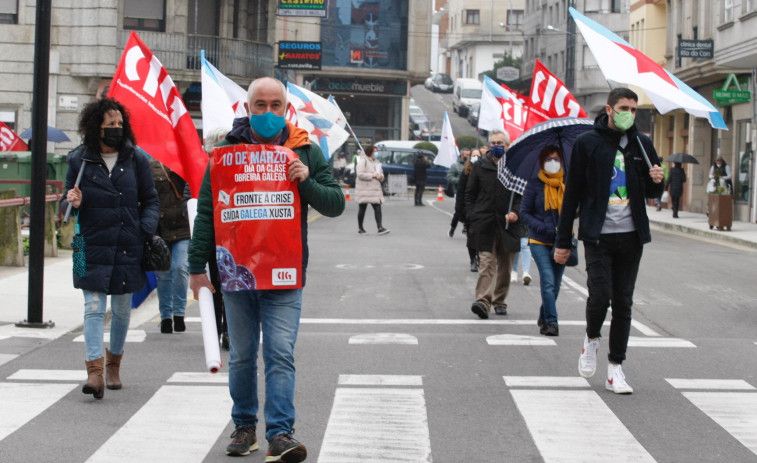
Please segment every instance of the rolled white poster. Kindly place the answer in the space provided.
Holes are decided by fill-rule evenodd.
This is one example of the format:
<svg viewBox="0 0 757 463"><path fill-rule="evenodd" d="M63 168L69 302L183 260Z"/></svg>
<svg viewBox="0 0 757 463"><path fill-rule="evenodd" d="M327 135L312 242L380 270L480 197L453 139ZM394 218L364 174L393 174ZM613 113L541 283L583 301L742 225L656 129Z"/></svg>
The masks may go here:
<svg viewBox="0 0 757 463"><path fill-rule="evenodd" d="M212 292L208 288L204 287L199 290L199 304L206 364L207 368L210 373L217 373L222 366L216 322Z"/></svg>

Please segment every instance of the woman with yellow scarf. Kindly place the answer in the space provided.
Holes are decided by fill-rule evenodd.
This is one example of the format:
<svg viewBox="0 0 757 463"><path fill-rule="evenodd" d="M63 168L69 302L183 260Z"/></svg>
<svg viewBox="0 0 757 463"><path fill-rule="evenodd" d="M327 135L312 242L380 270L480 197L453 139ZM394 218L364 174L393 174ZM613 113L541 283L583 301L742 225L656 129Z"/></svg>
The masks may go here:
<svg viewBox="0 0 757 463"><path fill-rule="evenodd" d="M557 146L549 145L542 149L538 157L540 169L537 177L529 180L522 198L520 213L521 220L528 228L532 256L538 269L542 302L537 323L540 329L540 334L547 336L559 336L556 303L565 266L554 261L551 254L555 239L559 215L565 190L564 177L565 172L563 152Z"/></svg>

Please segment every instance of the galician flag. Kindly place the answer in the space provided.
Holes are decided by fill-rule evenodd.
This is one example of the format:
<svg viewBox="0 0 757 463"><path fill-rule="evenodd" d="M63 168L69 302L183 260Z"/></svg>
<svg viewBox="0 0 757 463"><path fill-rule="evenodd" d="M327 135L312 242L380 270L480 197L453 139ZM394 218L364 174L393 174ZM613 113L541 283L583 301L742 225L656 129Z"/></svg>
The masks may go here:
<svg viewBox="0 0 757 463"><path fill-rule="evenodd" d="M164 164L179 175L189 184L193 198L198 196L202 179L208 163L208 156L203 149L198 133L178 91L169 75L158 59L132 30L107 95L117 100L129 110L131 123L138 145L154 158Z"/></svg>
<svg viewBox="0 0 757 463"><path fill-rule="evenodd" d="M319 145L327 160L349 137L348 133L336 122L342 117L340 109L324 98L306 89L291 83L287 83L288 99L295 111L296 115L297 126L308 131L313 142Z"/></svg>
<svg viewBox="0 0 757 463"><path fill-rule="evenodd" d="M451 166L456 162L459 156L459 150L450 123L447 112L445 110L443 125L441 135L441 144L437 155L434 160L434 164L449 168Z"/></svg>
<svg viewBox="0 0 757 463"><path fill-rule="evenodd" d="M571 6L569 10L606 79L638 87L648 96L658 111L663 114L676 109L683 109L689 114L707 119L713 128L728 130L720 112L703 97L664 68L636 49L620 37L598 23L581 14Z"/></svg>
<svg viewBox="0 0 757 463"><path fill-rule="evenodd" d="M489 131L498 130L507 132L511 140L515 140L524 130L528 114L528 108L521 99L517 97L515 93L499 85L487 76L484 76L484 82L478 124L478 128Z"/></svg>
<svg viewBox="0 0 757 463"><path fill-rule="evenodd" d="M205 59L205 51L201 50L201 56L202 66L201 70L202 96L201 110L202 114L203 132L208 135L217 129L223 129L227 132L231 130L234 118L247 116L247 112L244 106L247 100L247 91L223 74L209 62Z"/></svg>

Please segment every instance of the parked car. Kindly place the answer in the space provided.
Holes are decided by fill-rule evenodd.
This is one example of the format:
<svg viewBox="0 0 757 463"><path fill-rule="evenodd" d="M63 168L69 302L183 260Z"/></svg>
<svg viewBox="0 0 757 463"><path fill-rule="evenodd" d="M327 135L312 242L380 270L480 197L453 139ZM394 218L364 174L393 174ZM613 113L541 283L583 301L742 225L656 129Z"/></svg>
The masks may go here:
<svg viewBox="0 0 757 463"><path fill-rule="evenodd" d="M421 116L426 117L426 116L423 111L419 106L411 104L410 106L409 104L409 117L411 118Z"/></svg>
<svg viewBox="0 0 757 463"><path fill-rule="evenodd" d="M446 186L446 176L449 169L445 167L433 164L435 156L433 152L426 150L411 148L390 147L385 145L377 144L378 150L375 156L382 163L382 167L385 177L382 187L385 195L389 195L388 184L388 177L385 175L407 175L408 185L414 185L414 167L416 156L421 155L426 156L431 164L427 171L427 186L434 187L441 184L444 189Z"/></svg>
<svg viewBox="0 0 757 463"><path fill-rule="evenodd" d="M480 103L482 93L483 85L480 81L470 78L458 78L454 84L452 103L453 111L462 117L466 117L470 106L476 103Z"/></svg>
<svg viewBox="0 0 757 463"><path fill-rule="evenodd" d="M475 127L477 127L480 110L480 103L474 103L470 108L467 119L470 124Z"/></svg>
<svg viewBox="0 0 757 463"><path fill-rule="evenodd" d="M409 138L412 140L424 140L428 139L429 133L429 122L428 118L424 115L416 116L410 115Z"/></svg>
<svg viewBox="0 0 757 463"><path fill-rule="evenodd" d="M444 73L436 73L425 80L424 86L429 90L433 92L448 93L452 93L453 87L453 80L448 74Z"/></svg>

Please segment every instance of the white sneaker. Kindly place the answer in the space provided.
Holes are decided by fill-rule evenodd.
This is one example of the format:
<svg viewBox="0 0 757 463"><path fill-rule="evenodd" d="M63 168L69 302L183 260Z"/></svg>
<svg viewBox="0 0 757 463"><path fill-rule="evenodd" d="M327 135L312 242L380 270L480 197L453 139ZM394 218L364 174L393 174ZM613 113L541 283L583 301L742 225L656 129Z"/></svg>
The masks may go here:
<svg viewBox="0 0 757 463"><path fill-rule="evenodd" d="M529 285L532 280L532 279L529 273L525 272L523 275L523 284L527 286L528 285Z"/></svg>
<svg viewBox="0 0 757 463"><path fill-rule="evenodd" d="M586 335L585 337L583 348L578 363L578 369L581 376L585 378L590 378L594 375L596 370L597 356L599 345L599 337L591 340Z"/></svg>
<svg viewBox="0 0 757 463"><path fill-rule="evenodd" d="M608 367L607 379L605 385L607 390L612 391L617 394L632 394L633 390L631 386L627 384L624 373L620 364L615 364L610 363Z"/></svg>
<svg viewBox="0 0 757 463"><path fill-rule="evenodd" d="M517 271L512 271L511 274L511 282L517 282L518 280L518 275Z"/></svg>

